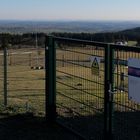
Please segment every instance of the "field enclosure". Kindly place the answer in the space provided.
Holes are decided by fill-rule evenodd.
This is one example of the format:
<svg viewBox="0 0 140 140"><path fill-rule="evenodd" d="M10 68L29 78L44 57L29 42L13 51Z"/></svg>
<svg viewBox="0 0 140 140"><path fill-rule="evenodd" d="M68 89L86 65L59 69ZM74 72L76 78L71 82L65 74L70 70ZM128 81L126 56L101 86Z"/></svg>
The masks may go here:
<svg viewBox="0 0 140 140"><path fill-rule="evenodd" d="M4 58L3 51L0 52L0 108L1 112L3 111L7 113L14 113L33 112L34 114L44 116L45 113L65 127L70 129L85 139L103 140L105 138L111 139L113 136L115 140L122 140L126 139L131 140L139 140L140 136L140 104L135 102L128 97L128 58L140 58L140 52L139 48L126 46L119 46L103 43L68 39L52 37L47 38L46 49L43 48L38 51L34 48L10 49L7 50L7 92L7 108L4 107L4 97L5 89L3 80L4 78ZM99 60L96 68L92 65L96 57ZM36 67L43 67L43 69L39 69Z"/></svg>

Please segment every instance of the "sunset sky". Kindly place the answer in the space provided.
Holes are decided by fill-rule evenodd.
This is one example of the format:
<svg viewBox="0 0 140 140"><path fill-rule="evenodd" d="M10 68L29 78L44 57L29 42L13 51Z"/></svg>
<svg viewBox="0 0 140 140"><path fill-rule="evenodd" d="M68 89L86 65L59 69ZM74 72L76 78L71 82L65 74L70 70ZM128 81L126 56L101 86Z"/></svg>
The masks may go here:
<svg viewBox="0 0 140 140"><path fill-rule="evenodd" d="M140 20L140 0L0 0L0 19L25 20Z"/></svg>

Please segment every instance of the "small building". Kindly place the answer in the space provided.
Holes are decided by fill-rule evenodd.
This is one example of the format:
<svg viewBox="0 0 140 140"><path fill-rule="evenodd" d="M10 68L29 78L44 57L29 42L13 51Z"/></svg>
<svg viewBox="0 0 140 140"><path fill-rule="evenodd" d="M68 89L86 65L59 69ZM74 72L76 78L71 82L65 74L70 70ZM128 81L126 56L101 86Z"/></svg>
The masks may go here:
<svg viewBox="0 0 140 140"><path fill-rule="evenodd" d="M116 41L115 44L118 45L128 45L128 42L126 41Z"/></svg>

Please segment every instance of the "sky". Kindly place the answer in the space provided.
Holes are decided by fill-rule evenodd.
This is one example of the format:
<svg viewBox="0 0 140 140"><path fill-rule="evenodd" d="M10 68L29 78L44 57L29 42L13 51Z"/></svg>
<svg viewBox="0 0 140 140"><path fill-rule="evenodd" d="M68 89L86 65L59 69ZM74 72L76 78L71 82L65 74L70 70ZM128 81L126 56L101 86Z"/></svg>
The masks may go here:
<svg viewBox="0 0 140 140"><path fill-rule="evenodd" d="M140 20L140 0L0 0L0 19L3 20L85 20L87 21L92 20L90 21L99 20Z"/></svg>

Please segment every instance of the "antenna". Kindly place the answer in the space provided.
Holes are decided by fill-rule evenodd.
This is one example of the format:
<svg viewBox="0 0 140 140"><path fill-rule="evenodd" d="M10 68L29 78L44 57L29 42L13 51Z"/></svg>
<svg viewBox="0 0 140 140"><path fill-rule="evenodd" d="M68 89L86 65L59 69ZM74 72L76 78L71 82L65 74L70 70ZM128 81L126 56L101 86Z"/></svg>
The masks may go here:
<svg viewBox="0 0 140 140"><path fill-rule="evenodd" d="M37 56L36 55L37 59L36 57L37 63L37 68L39 65L39 50L38 43L37 32L36 34L36 39L35 40L36 44Z"/></svg>
<svg viewBox="0 0 140 140"><path fill-rule="evenodd" d="M39 65L39 58L40 52L39 51L38 40L37 33L35 33L35 40L36 54L36 65L38 66L34 66L30 68L36 70L44 69L44 67Z"/></svg>

